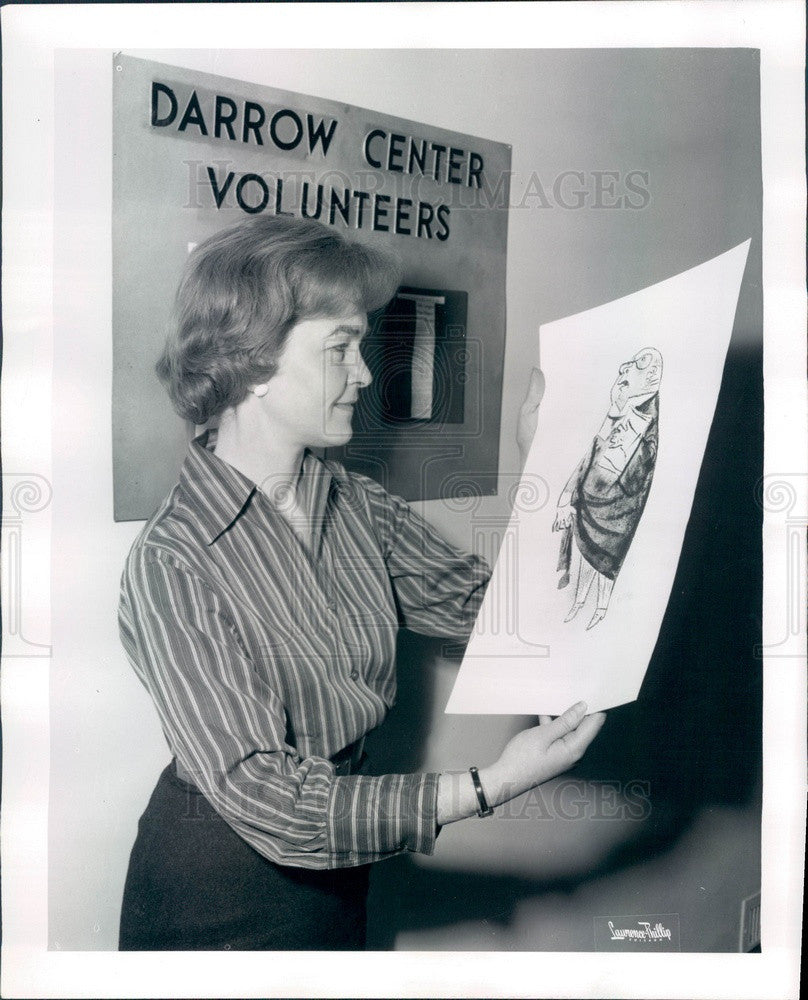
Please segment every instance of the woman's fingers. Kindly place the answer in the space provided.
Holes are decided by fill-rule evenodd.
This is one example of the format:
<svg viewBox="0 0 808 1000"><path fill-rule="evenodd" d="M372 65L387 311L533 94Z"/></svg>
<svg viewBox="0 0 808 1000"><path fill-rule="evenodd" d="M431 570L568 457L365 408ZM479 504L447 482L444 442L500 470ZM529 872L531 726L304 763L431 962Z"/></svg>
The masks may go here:
<svg viewBox="0 0 808 1000"><path fill-rule="evenodd" d="M538 407L543 397L545 389L545 379L543 373L540 369L533 367L531 374L526 401L532 407Z"/></svg>
<svg viewBox="0 0 808 1000"><path fill-rule="evenodd" d="M576 729L586 714L586 705L584 701L580 701L569 708L550 723L550 727L555 730L551 733L547 733L554 739L561 739Z"/></svg>
<svg viewBox="0 0 808 1000"><path fill-rule="evenodd" d="M539 715L539 725L521 731L511 738L497 762L491 769L500 788L508 790L504 798L509 798L560 774L577 762L602 725L605 716L601 712L587 718L585 702L578 702L557 718L546 715Z"/></svg>
<svg viewBox="0 0 808 1000"><path fill-rule="evenodd" d="M604 712L598 712L584 717L576 728L565 735L561 738L567 749L577 757L582 756L604 723L606 716Z"/></svg>
<svg viewBox="0 0 808 1000"><path fill-rule="evenodd" d="M549 716L540 716L540 725L545 726L547 736L551 738L547 748L556 742L561 742L569 752L576 756L582 755L605 721L605 713L601 712L586 715L587 706L582 700L569 708L561 715L554 719Z"/></svg>

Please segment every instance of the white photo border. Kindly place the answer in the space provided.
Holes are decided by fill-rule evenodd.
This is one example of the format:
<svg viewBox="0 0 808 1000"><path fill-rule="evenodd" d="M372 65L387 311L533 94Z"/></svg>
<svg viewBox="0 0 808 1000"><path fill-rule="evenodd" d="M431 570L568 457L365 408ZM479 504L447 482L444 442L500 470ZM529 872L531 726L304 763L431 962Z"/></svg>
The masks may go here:
<svg viewBox="0 0 808 1000"><path fill-rule="evenodd" d="M122 4L10 5L2 8L4 135L4 289L3 450L5 471L36 471L49 479L51 411L49 396L52 360L54 55L59 49L241 48L247 40L269 37L273 48L449 47L496 48L746 47L761 49L763 249L766 415L765 474L786 476L795 484L801 511L806 509L805 263L804 6L797 0L690 0L641 3L288 4ZM805 659L804 654L767 663L764 670L763 935L761 955L638 955L546 953L318 953L146 954L97 952L67 953L47 950L47 834L49 751L47 660L7 659L3 665L3 931L2 996L15 997L283 996L644 997L776 998L798 996L805 815ZM764 646L778 640L777 580L787 571L782 532L768 513L764 525ZM36 596L43 621L50 617L47 587ZM47 547L48 516L38 522Z"/></svg>

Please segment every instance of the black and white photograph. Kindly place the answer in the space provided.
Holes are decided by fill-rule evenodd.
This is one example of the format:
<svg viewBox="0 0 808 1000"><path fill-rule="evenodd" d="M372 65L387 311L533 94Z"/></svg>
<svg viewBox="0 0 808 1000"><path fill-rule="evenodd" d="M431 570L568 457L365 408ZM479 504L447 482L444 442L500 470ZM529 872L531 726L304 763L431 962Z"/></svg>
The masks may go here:
<svg viewBox="0 0 808 1000"><path fill-rule="evenodd" d="M3 147L3 996L385 996L798 997L806 796L806 393L804 8L798 2L87 4L3 6Z"/></svg>

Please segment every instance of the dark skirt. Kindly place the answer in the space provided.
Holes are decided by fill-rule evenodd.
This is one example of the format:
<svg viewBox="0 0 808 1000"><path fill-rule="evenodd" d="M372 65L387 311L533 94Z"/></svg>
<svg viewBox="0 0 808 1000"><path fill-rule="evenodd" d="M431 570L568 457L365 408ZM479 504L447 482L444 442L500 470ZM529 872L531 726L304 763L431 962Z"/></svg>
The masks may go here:
<svg viewBox="0 0 808 1000"><path fill-rule="evenodd" d="M220 817L197 788L177 776L173 761L162 773L140 822L128 869L123 898L119 950L364 950L369 866L320 870L275 865L253 849Z"/></svg>

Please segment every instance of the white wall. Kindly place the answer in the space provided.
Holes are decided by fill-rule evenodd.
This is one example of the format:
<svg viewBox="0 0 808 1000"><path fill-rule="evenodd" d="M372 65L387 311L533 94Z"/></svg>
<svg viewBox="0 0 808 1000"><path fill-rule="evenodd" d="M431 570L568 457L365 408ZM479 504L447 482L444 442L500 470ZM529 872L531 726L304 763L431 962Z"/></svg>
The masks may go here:
<svg viewBox="0 0 808 1000"><path fill-rule="evenodd" d="M612 53L504 51L151 51L130 53L163 62L325 97L513 145L513 174L508 254L508 321L500 458L504 484L515 468L514 425L530 367L537 361L539 324L604 302L670 276L746 239L754 212L754 150L736 149L746 134L738 125L747 107L733 98L735 66L700 55L683 63L662 52L615 59ZM112 52L57 53L56 242L53 463L53 663L51 677L50 948L66 950L115 949L122 887L137 820L168 754L151 705L125 661L117 639L116 607L120 569L139 525L112 521L110 263ZM683 949L732 949L740 901L759 884L758 807L752 798L745 804L706 807L683 823L679 836L623 863L608 859L639 836L636 821L574 821L534 823L504 818L458 824L442 832L434 860L385 863L376 880L373 913L406 908L394 945L405 949L499 948L585 950L592 947L592 915L680 912ZM423 727L424 745L419 751L406 745L407 726L397 723L400 755L427 769L490 761L521 719L443 715L456 664L436 656L433 645L405 645L407 659L426 658L414 702L405 701L399 717ZM566 170L590 172L647 170L651 201L642 211L561 207L553 202L552 181ZM419 918L406 885L436 885L469 897L468 916L433 896L434 920ZM425 513L454 541L468 545L472 518L446 510L438 501L422 505ZM477 516L506 517L503 492L485 501ZM549 193L550 205L524 196L533 175ZM485 892L493 886L501 911L485 912ZM719 97L707 100L716 71L723 75ZM751 345L760 331L752 325L740 331Z"/></svg>

